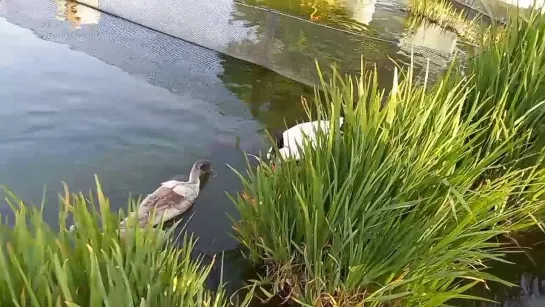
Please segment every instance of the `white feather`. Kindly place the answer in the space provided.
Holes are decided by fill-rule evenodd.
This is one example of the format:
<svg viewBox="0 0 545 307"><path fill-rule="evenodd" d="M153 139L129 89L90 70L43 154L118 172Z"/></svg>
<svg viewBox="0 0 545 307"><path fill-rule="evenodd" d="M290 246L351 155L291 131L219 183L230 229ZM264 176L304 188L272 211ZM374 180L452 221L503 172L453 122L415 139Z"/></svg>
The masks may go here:
<svg viewBox="0 0 545 307"><path fill-rule="evenodd" d="M161 185L167 188L172 189L176 186L180 184L182 182L175 180L171 180L161 183Z"/></svg>
<svg viewBox="0 0 545 307"><path fill-rule="evenodd" d="M299 151L299 147L303 148L305 137L315 149L317 138L317 134L320 129L325 133L328 133L330 126L330 120L321 120L319 121L306 122L293 126L282 133L284 145L285 146L279 149L280 154L284 159L291 158L298 160L302 157ZM272 146L267 153L267 159L271 160L272 156L273 148ZM344 124L344 117L339 117L339 127Z"/></svg>
<svg viewBox="0 0 545 307"><path fill-rule="evenodd" d="M194 184L184 183L182 183L177 185L172 189L176 194L191 199L193 199L197 197L199 192L198 185Z"/></svg>

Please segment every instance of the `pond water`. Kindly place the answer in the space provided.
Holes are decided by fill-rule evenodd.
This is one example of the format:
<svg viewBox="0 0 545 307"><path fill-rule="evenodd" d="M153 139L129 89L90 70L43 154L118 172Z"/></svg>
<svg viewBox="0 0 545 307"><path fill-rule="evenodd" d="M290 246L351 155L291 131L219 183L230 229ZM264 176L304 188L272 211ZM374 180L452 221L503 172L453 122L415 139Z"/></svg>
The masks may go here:
<svg viewBox="0 0 545 307"><path fill-rule="evenodd" d="M422 25L420 31L428 32L425 43L421 40L422 36L415 36L414 22L406 19L406 15L399 9L404 5L404 1L392 0L382 0L378 1L362 0L352 2L355 18L364 9L365 20L369 25L369 31L348 31L339 24L339 17L328 23L315 22L309 17L297 11L282 11L268 9L266 4L273 5L284 1L266 1L257 3L260 7L233 0L209 0L205 1L173 0L79 0L89 6L150 28L213 50L262 66L309 85L317 81L316 60L323 68L335 63L343 73L357 73L360 69L361 56L370 65L378 64L383 73L384 84L390 83L393 71L391 59L404 63L409 63L411 51L415 53L416 69L420 71L426 66L427 58L433 58L430 62L430 73L432 77L439 73L446 67L453 53L464 51L456 37L439 31L432 25ZM297 2L286 0L290 7L297 7ZM309 1L308 7L325 1ZM338 8L335 16L341 16ZM153 6L153 11L145 9Z"/></svg>
<svg viewBox="0 0 545 307"><path fill-rule="evenodd" d="M57 195L64 180L73 191L87 191L94 188L93 173L98 175L114 209L125 208L128 197L151 192L163 180L186 176L193 162L201 157L211 159L219 175L210 180L192 209L186 216L188 230L199 237L198 250L210 253L234 249L238 243L231 237L231 223L228 214L236 218L236 210L223 192L233 193L240 189L240 183L226 164L242 170L245 166L243 151L256 153L266 147L264 129L276 130L303 118L300 96L311 98L314 89L276 72L163 34L79 4L41 0L0 0L0 182L28 202L40 203L44 186L47 191L45 217L55 227L57 223ZM447 65L449 56L458 48L457 37L429 25L407 30L395 2L380 2L367 25L382 36L396 41L365 39L363 43L354 38L349 40L354 48L339 48L333 31L325 33L311 24L306 28L288 27L296 23L283 22L273 43L283 43L282 53L274 53L277 71L284 73L289 64L295 68L284 75L300 75L308 69L295 70L297 60L323 53L324 59L346 59L359 65L360 53L380 70L383 86L387 88L391 81L392 64L387 57L407 62L413 44L428 50L416 56L417 66L422 68L431 57L431 67L437 72ZM236 13L228 12L229 20L266 37L251 8L241 5ZM226 43L230 49L242 54L259 46L271 57L266 40L233 40ZM235 259L226 263L225 269L233 290L237 288L238 275L244 274L244 261ZM7 207L2 203L0 213L9 215Z"/></svg>
<svg viewBox="0 0 545 307"><path fill-rule="evenodd" d="M327 25L347 31L364 34L372 33L374 35L383 37L394 38L404 29L405 16L399 9L407 2L402 0L387 1L367 0L369 1L355 0L328 1L320 0L287 0L283 1L265 0L245 0L240 2L242 3L253 6L276 10L282 12L313 22Z"/></svg>

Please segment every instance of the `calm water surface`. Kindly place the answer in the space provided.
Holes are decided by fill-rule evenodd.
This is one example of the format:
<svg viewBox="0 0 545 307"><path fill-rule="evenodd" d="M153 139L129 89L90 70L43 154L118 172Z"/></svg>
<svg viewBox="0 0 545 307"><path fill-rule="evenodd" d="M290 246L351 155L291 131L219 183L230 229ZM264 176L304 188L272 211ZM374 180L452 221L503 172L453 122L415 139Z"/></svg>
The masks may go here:
<svg viewBox="0 0 545 307"><path fill-rule="evenodd" d="M0 182L29 202L40 203L45 184L47 192L46 218L54 227L57 222L57 195L64 180L73 191L94 189L93 173L98 175L114 209L125 208L127 197L152 192L161 181L176 177L185 177L195 159L209 158L219 174L207 184L192 210L187 228L199 238L198 249L211 253L234 248L237 244L231 236L231 222L226 214L236 217L236 212L224 192L235 193L241 186L226 164L242 170L245 166L243 151L256 153L266 147L263 129L278 129L304 117L299 101L301 96L312 97L312 89L269 70L190 44L82 6L64 2L20 0L3 0L0 4L0 157ZM410 44L419 44L439 51L435 61L438 67L444 65L442 54L450 54L457 39L427 25L416 29L404 30L396 45L366 44L364 49L384 73L384 87L389 85L390 60L378 58L379 54L407 54ZM539 276L540 270L521 265L498 269L517 282L526 270ZM244 269L244 262L226 262L227 275L235 282ZM295 45L285 54L300 52ZM286 41L297 41L285 31ZM7 214L7 207L0 204L0 212ZM247 19L246 24L252 28L252 19ZM517 262L526 265L527 261L521 258ZM236 18L243 18L243 12Z"/></svg>
<svg viewBox="0 0 545 307"><path fill-rule="evenodd" d="M408 1L404 0L336 0L332 1L314 0L286 0L282 1L268 0L244 0L242 1L236 1L247 5L276 10L306 20L319 24L323 24L350 32L361 34L371 34L382 38L393 39L397 38L404 30L406 15L400 9L406 6Z"/></svg>
<svg viewBox="0 0 545 307"><path fill-rule="evenodd" d="M264 145L263 128L281 128L284 118L289 122L301 118L300 95L313 92L309 88L267 70L202 49L192 57L196 47L152 33L154 45L134 45L150 43L150 39L128 44L121 35L108 37L116 28L116 20L103 15L98 25L83 26L77 31L70 22L54 20L51 11L47 19L27 14L32 11L10 11L0 21L0 126L0 182L28 201L39 204L45 184L48 194L45 216L55 226L57 213L57 195L63 180L75 191L87 191L94 187L93 174L98 174L114 209L125 208L129 193L136 195L152 192L159 183L175 176L185 176L196 159L205 158L212 160L219 174L208 183L197 202L188 228L200 237L200 244L211 252L231 248L236 244L230 237L230 221L225 213L235 215L232 205L223 192L237 192L240 184L225 164L244 169L243 151L258 152ZM132 37L133 30L129 24L117 29ZM19 27L16 23L28 26L35 31ZM109 64L108 59L126 69ZM171 66L162 72L163 66Z"/></svg>

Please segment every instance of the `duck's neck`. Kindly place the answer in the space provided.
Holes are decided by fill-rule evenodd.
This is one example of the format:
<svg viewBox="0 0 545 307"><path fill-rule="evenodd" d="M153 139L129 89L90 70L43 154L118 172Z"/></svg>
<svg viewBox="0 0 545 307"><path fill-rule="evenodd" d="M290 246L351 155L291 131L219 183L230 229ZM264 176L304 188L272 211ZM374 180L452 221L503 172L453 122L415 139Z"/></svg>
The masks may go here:
<svg viewBox="0 0 545 307"><path fill-rule="evenodd" d="M200 184L200 173L198 169L192 169L190 173L188 183L195 184Z"/></svg>

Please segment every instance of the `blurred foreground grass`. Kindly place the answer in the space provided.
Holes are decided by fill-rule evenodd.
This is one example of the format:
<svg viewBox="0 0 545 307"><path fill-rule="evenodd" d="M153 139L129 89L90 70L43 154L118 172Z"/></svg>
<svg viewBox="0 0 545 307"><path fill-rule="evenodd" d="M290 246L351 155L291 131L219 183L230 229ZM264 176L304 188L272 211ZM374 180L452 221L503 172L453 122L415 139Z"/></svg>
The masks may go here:
<svg viewBox="0 0 545 307"><path fill-rule="evenodd" d="M170 237L174 227L165 232L150 227L128 230L120 235L118 231L119 218L110 211L109 200L104 196L97 179L97 191L87 195L69 193L67 187L61 201L59 218L60 230L51 229L44 221L41 209L27 206L13 195L9 194L9 203L15 213L14 227L2 224L0 229L0 306L168 306L226 306L223 289L213 293L205 289L204 282L213 265L203 266L200 260L191 259L191 253L196 241L186 235L178 240L179 249ZM75 221L76 229L72 232L67 231L66 220L70 215Z"/></svg>

